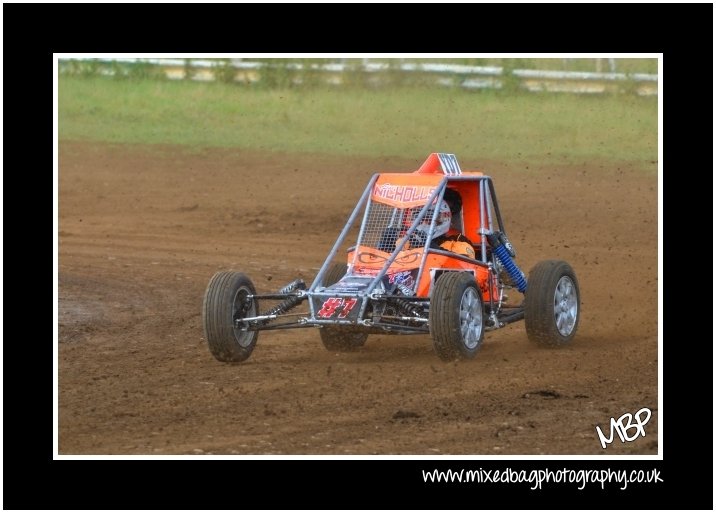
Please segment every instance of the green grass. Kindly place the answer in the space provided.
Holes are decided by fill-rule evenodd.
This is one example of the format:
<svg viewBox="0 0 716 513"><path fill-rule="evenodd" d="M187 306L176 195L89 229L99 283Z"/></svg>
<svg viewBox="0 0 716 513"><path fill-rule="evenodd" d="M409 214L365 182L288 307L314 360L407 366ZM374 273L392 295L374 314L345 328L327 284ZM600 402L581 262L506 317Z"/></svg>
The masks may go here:
<svg viewBox="0 0 716 513"><path fill-rule="evenodd" d="M625 95L583 96L567 94L506 94L498 92L475 92L443 88L399 88L391 89L325 88L270 90L231 84L157 80L118 80L109 78L59 76L59 138L66 140L90 140L123 143L176 144L192 147L234 147L260 150L321 153L339 155L422 157L433 151L453 152L463 160L489 159L512 163L524 162L538 164L579 163L593 159L604 161L629 161L653 169L657 156L657 99Z"/></svg>

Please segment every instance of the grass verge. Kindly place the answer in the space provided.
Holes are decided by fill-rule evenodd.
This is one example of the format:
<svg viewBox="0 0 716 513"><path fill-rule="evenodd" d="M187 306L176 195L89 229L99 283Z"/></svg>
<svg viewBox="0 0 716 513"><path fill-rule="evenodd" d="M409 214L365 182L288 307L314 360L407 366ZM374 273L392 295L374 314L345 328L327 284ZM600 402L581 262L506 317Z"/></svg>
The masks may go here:
<svg viewBox="0 0 716 513"><path fill-rule="evenodd" d="M495 91L472 92L459 89L419 88L367 89L363 88L259 89L234 84L60 76L59 81L59 139L88 140L122 143L174 144L192 147L233 147L269 151L307 152L341 155L421 157L433 151L455 152L462 161L497 160L510 163L532 163L536 165L577 164L594 159L602 161L626 161L654 170L657 157L657 99L628 95L506 94Z"/></svg>

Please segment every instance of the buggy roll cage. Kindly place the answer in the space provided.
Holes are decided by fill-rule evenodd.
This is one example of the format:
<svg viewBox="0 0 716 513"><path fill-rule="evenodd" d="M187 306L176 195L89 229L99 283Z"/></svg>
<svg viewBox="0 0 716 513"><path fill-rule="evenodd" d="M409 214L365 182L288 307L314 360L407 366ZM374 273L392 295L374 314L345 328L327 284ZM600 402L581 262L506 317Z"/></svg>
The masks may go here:
<svg viewBox="0 0 716 513"><path fill-rule="evenodd" d="M368 292L372 291L382 279L399 254L403 249L407 241L421 223L431 205L438 204L443 198L446 186L450 182L478 182L478 201L480 216L480 226L478 230L480 257L477 262L484 265L488 265L487 250L487 236L495 232L493 223L496 219L498 230L506 235L493 184L491 177L482 175L445 176L430 195L402 239L396 246L381 269L375 276L367 288ZM358 237L359 242L362 238L371 200L371 194L380 174L376 173L372 177L344 227L307 292L312 293L318 292L325 274L346 238L350 229L363 208L363 220ZM429 251L423 251L418 277L415 281L417 286L423 271L425 260ZM435 218L432 218L425 246L429 246L435 227ZM347 274L351 273L350 266ZM463 197L463 204L467 203Z"/></svg>

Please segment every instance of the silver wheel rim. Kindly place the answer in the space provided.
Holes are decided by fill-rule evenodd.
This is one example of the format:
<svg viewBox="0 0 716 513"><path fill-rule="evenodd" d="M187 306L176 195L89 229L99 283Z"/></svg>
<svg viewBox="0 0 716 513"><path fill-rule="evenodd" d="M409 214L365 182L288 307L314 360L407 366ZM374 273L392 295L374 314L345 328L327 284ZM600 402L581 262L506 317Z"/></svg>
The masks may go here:
<svg viewBox="0 0 716 513"><path fill-rule="evenodd" d="M577 321L578 307L577 292L573 281L567 276L562 276L558 282L555 290L554 301L554 314L556 326L560 334L565 337L569 336L573 331Z"/></svg>
<svg viewBox="0 0 716 513"><path fill-rule="evenodd" d="M460 305L460 323L463 342L466 347L471 350L477 347L482 334L483 324L483 314L480 301L477 295L475 287L468 287L463 294Z"/></svg>
<svg viewBox="0 0 716 513"><path fill-rule="evenodd" d="M252 317L256 316L256 306L254 301L245 313L242 310L244 299L245 296L251 294L251 291L245 287L240 287L237 291L232 304L232 316L233 330L238 344L242 347L246 347L250 346L252 341L254 332L244 331L236 327L235 320L246 317Z"/></svg>

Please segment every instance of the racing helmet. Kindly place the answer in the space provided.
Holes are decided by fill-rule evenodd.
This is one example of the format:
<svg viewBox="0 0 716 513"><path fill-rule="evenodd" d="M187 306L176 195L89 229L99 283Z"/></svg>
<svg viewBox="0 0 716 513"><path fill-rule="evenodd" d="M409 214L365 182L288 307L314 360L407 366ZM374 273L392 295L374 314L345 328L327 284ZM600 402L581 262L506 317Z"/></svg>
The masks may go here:
<svg viewBox="0 0 716 513"><path fill-rule="evenodd" d="M446 234L450 228L452 217L451 209L445 200L441 200L439 205L436 207L432 206L427 210L426 214L421 223L416 229L417 232L427 236L434 216L436 216L433 238L441 236Z"/></svg>

